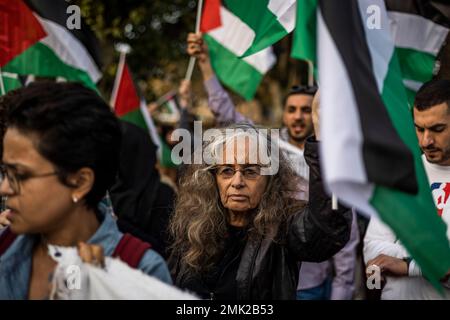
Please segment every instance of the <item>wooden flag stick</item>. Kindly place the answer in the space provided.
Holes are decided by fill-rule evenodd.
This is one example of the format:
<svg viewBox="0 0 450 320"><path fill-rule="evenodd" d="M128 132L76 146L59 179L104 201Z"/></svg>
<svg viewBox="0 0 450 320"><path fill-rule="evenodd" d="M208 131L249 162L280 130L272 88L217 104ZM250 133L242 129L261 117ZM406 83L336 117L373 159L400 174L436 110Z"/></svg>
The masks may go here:
<svg viewBox="0 0 450 320"><path fill-rule="evenodd" d="M334 193L332 195L332 210L337 210L338 208L338 199Z"/></svg>
<svg viewBox="0 0 450 320"><path fill-rule="evenodd" d="M6 93L5 86L3 80L3 76L1 66L0 68L0 95L5 95Z"/></svg>
<svg viewBox="0 0 450 320"><path fill-rule="evenodd" d="M192 77L193 71L195 66L196 58L194 57L190 57L190 58L186 74L185 79L186 80L190 81Z"/></svg>
<svg viewBox="0 0 450 320"><path fill-rule="evenodd" d="M119 43L115 45L115 47L116 51L120 53L119 61L116 73L116 75L110 99L110 105L112 109L113 110L114 110L116 102L119 87L122 76L122 74L124 70L126 58L126 55L131 52L131 48L128 44L124 43Z"/></svg>
<svg viewBox="0 0 450 320"><path fill-rule="evenodd" d="M113 110L114 110L116 102L118 91L120 85L120 81L122 77L123 70L124 70L126 56L127 52L121 51L115 79L113 89L110 100L110 105Z"/></svg>
<svg viewBox="0 0 450 320"><path fill-rule="evenodd" d="M201 16L203 4L203 0L199 0L197 10L196 22L195 29L195 33L199 33L200 29ZM195 66L196 58L194 57L190 57L190 58L187 70L185 77L185 81L186 80L190 81L192 77L193 71Z"/></svg>

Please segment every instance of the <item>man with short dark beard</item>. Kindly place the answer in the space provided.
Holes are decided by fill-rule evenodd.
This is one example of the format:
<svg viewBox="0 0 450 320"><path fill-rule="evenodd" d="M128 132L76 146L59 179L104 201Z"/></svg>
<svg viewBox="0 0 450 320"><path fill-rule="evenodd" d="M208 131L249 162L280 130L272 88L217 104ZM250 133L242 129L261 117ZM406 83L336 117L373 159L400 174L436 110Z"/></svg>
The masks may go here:
<svg viewBox="0 0 450 320"><path fill-rule="evenodd" d="M414 108L414 121L419 144L424 154L422 158L429 181L432 193L437 209L437 213L448 226L450 222L450 203L449 199L450 193L450 80L432 80L421 87L416 96ZM386 278L386 284L382 292L382 299L450 299L450 290L448 279L442 279L447 289L442 297L423 276L420 268L401 244L393 232L385 225L377 219L372 218L365 237L364 254L368 267L374 265L379 267L382 273ZM447 227L447 235L450 240L450 229Z"/></svg>

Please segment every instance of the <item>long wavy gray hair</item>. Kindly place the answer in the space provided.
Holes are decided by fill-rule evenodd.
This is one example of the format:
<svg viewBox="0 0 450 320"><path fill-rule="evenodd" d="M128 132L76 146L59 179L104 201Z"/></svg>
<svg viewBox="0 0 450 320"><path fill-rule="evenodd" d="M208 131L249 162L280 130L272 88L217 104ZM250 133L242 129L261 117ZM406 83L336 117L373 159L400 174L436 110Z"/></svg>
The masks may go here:
<svg viewBox="0 0 450 320"><path fill-rule="evenodd" d="M187 165L180 179L179 188L175 206L175 211L170 223L170 230L173 241L171 248L171 254L179 259L185 270L191 270L197 272L206 271L212 267L223 249L229 219L227 211L221 203L213 164L203 163L199 164ZM281 152L277 158L278 166L278 171L269 177L267 185L258 207L254 210L253 219L250 219L248 233L249 239L253 236L264 236L276 241L275 237L279 229L288 218L303 207L305 203L294 199L294 195L298 190L299 183L305 183L295 173ZM222 148L229 141L236 137L239 133L230 136L229 132L225 135L225 129L240 129L246 132L256 132L261 137L259 128L244 124L240 124L218 130L226 139L214 139L203 146L204 154L214 155L216 148L222 144ZM270 135L265 135L265 146L269 155L273 144Z"/></svg>

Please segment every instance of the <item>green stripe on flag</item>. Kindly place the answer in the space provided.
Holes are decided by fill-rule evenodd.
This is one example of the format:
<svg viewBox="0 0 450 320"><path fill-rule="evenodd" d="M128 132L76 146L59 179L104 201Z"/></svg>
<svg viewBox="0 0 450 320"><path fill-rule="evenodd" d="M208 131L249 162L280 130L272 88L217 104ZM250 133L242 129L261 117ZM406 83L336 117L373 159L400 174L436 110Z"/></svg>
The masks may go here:
<svg viewBox="0 0 450 320"><path fill-rule="evenodd" d="M136 109L120 117L123 120L131 123L143 129L148 133L149 129L140 109ZM161 157L160 161L162 167L169 168L176 168L178 165L174 164L171 158L171 150L167 144L164 141L163 137L159 137L161 152Z"/></svg>
<svg viewBox="0 0 450 320"><path fill-rule="evenodd" d="M296 27L294 33L294 37L291 55L294 58L312 61L315 67L316 65L316 43L317 21L317 12L318 0L303 0L301 1L297 1L297 12Z"/></svg>
<svg viewBox="0 0 450 320"><path fill-rule="evenodd" d="M409 105L412 106L413 106L415 101L416 91L413 90L405 87L405 89Z"/></svg>
<svg viewBox="0 0 450 320"><path fill-rule="evenodd" d="M171 150L164 140L163 137L160 137L161 143L162 152L161 161L161 166L165 168L174 168L178 167L177 165L173 163L171 155Z"/></svg>
<svg viewBox="0 0 450 320"><path fill-rule="evenodd" d="M426 82L432 79L433 71L435 65L436 57L428 53L415 50L411 49L403 48L396 47L395 51L399 61L402 74L404 79L412 80L420 82Z"/></svg>
<svg viewBox="0 0 450 320"><path fill-rule="evenodd" d="M3 77L1 73L0 72L0 76L2 76L3 84L5 91L5 93L19 88L23 86L19 80L19 79L3 75Z"/></svg>
<svg viewBox="0 0 450 320"><path fill-rule="evenodd" d="M204 37L208 45L212 66L218 77L224 84L242 96L247 100L252 100L263 77L261 73L252 66L232 53L209 35L205 34Z"/></svg>
<svg viewBox="0 0 450 320"><path fill-rule="evenodd" d="M122 116L120 118L125 121L129 122L143 129L147 132L148 132L148 128L145 120L142 114L140 109L139 108L129 112Z"/></svg>
<svg viewBox="0 0 450 320"><path fill-rule="evenodd" d="M82 82L85 86L97 91L97 87L86 72L78 69L66 64L47 46L41 43L37 43L16 57L3 67L2 70L23 75L28 75L30 74L42 77L63 77L69 81Z"/></svg>
<svg viewBox="0 0 450 320"><path fill-rule="evenodd" d="M438 215L431 193L430 188L421 157L421 153L418 145L410 109L406 103L406 93L403 86L398 58L394 50L383 87L382 98L394 126L401 138L413 153L417 180L419 188L418 194L414 195L400 192L396 190L378 186L375 188L371 203L385 222L391 227L403 244L421 267L424 274L436 288L440 288L439 277L445 274L450 266L450 250L449 241L446 236L446 225Z"/></svg>
<svg viewBox="0 0 450 320"><path fill-rule="evenodd" d="M276 15L269 10L269 0L247 0L243 1L229 0L224 0L227 9L237 16L255 32L255 37L252 44L243 55L243 57L249 56L263 49L268 47L289 33L281 24L280 24Z"/></svg>

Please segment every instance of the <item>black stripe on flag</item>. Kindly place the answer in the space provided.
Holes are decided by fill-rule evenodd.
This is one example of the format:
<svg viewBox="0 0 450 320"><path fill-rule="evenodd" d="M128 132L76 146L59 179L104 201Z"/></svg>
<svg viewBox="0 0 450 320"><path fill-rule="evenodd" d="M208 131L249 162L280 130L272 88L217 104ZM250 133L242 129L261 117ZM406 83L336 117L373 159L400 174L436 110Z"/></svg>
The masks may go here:
<svg viewBox="0 0 450 320"><path fill-rule="evenodd" d="M94 34L88 26L84 22L81 18L81 28L72 30L67 28L67 19L71 16L67 12L67 8L69 5L66 1L62 0L23 0L28 5L30 9L37 13L41 17L58 24L64 28L81 42L95 62L99 70L101 70L102 62L100 48L97 40Z"/></svg>
<svg viewBox="0 0 450 320"><path fill-rule="evenodd" d="M437 7L432 4L430 0L385 0L386 7L388 11L393 11L411 14L422 16L422 17L432 21L445 27L450 29L450 22L448 18L440 11L439 11ZM447 2L446 6L450 7L449 3Z"/></svg>
<svg viewBox="0 0 450 320"><path fill-rule="evenodd" d="M390 119L379 92L373 71L371 57L361 19L357 0L336 1L332 0L319 0L320 9L326 26L342 58L350 80L359 113L363 139L363 148L362 152L365 168L369 182L411 193L417 193L418 189L412 153L400 138ZM336 82L340 80L336 74Z"/></svg>
<svg viewBox="0 0 450 320"><path fill-rule="evenodd" d="M22 86L26 86L27 84L27 80L29 76L30 75L18 75L18 78Z"/></svg>

